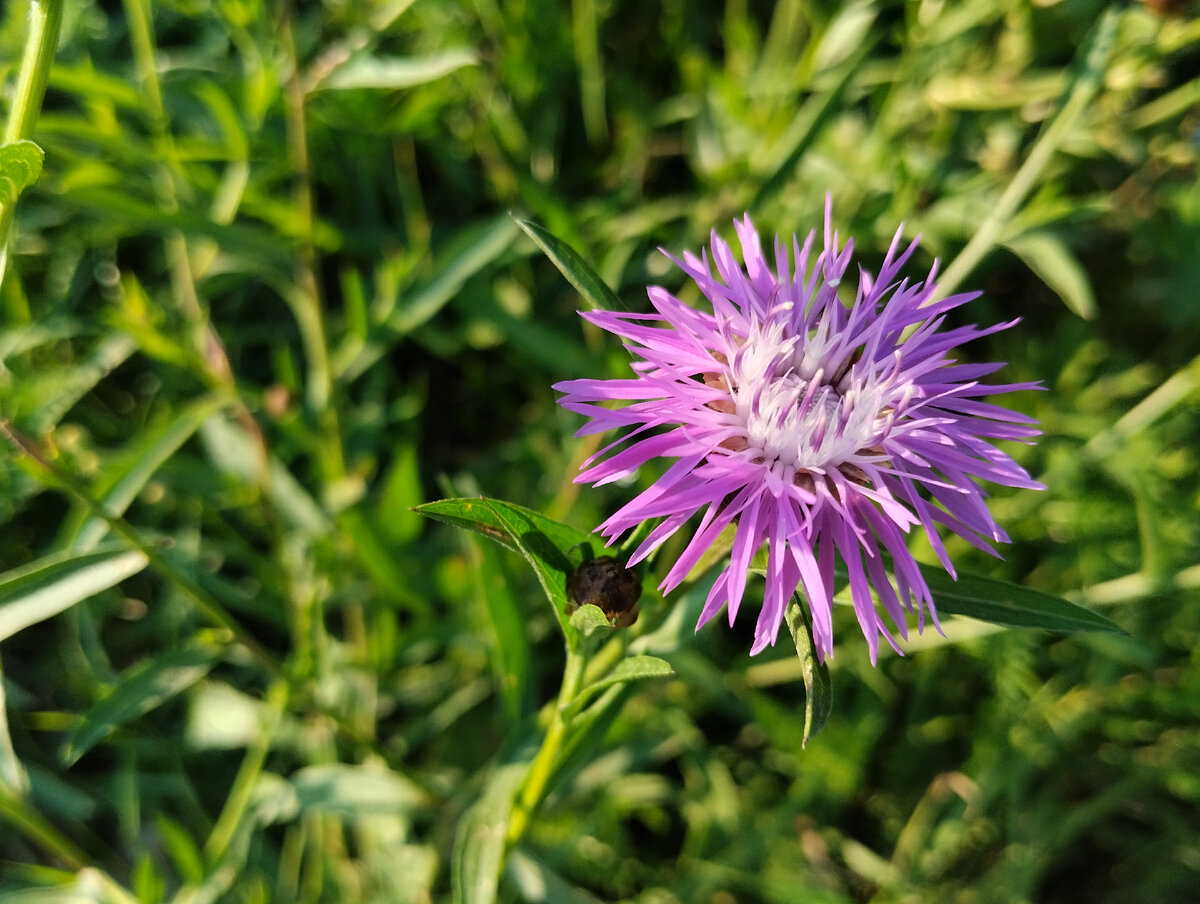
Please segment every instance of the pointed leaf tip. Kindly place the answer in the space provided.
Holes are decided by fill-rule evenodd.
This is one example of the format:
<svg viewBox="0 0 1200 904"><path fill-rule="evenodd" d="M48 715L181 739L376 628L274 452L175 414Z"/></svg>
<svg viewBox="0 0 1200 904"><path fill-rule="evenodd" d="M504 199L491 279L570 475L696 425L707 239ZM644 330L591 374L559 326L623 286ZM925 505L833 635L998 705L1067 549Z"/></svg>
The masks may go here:
<svg viewBox="0 0 1200 904"><path fill-rule="evenodd" d="M517 225L528 235L579 293L591 308L599 310L620 310L625 307L613 291L575 249L535 222L520 218L510 213Z"/></svg>

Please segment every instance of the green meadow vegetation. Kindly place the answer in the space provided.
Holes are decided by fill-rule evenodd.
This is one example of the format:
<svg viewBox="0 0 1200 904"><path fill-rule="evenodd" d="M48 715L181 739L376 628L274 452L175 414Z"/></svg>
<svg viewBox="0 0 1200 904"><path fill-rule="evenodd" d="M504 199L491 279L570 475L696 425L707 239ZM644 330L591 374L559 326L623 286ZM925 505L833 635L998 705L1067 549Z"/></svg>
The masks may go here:
<svg viewBox="0 0 1200 904"><path fill-rule="evenodd" d="M1200 27L1194 4L1043 0L808 0L640 3L629 0L7 0L0 15L0 499L0 904L268 902L749 904L1171 902L1194 900L1200 885ZM603 437L575 437L584 420L556 405L555 381L627 375L629 352L576 315L594 299L644 311L649 283L701 300L659 251L695 251L747 211L765 234L819 230L827 192L842 236L854 236L856 265L876 271L897 226L922 242L908 269L918 279L940 258L943 290L982 290L950 323L1022 322L966 348L971 361L1008 361L999 379L1045 385L1003 400L1041 421L1040 441L1009 450L1047 490L996 490L988 505L1014 541L994 560L952 536L946 544L968 583L935 587L943 622L872 665L850 606L835 607L835 653L823 671L789 637L752 659L753 615L692 631L712 573L662 598L656 589L682 539L643 568L638 622L615 629L590 606L568 614L568 577L582 559L606 554L593 528L657 476L651 472L595 489L572 481Z"/></svg>

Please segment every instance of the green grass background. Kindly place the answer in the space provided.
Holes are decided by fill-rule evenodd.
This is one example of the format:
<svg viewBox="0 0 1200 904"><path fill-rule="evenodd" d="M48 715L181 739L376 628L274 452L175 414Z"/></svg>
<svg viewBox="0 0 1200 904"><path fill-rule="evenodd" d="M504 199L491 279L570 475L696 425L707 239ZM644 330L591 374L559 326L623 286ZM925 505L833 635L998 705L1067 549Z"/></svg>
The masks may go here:
<svg viewBox="0 0 1200 904"><path fill-rule="evenodd" d="M865 268L876 269L896 226L923 238L913 275L940 257L960 289L984 290L958 321L1023 320L965 353L1010 363L1003 376L1046 384L1011 401L1042 420L1044 439L1016 454L1049 490L997 493L990 504L1015 541L998 562L951 543L961 567L1064 595L1112 617L1128 634L1060 636L953 620L872 668L852 619L839 612L831 721L802 751L803 689L788 644L750 660L750 623L710 626L667 656L676 675L632 686L618 717L563 773L506 865L498 896L505 902L1184 902L1200 889L1200 184L1200 18L1085 0L638 3L633 0L162 0L69 3L36 141L47 151L42 179L22 197L0 302L0 413L28 439L32 456L5 444L0 473L0 592L16 594L12 569L129 565L133 575L0 643L7 730L0 734L0 901L424 902L450 900L458 826L559 684L564 656L553 613L521 558L410 511L427 499L487 493L588 531L637 487L577 488L570 479L597 441L572 438L580 420L556 408L553 381L622 373L627 353L576 317L579 298L506 213L532 218L579 250L632 310L644 307L647 282L696 297L655 249L694 250L746 210L767 233L818 228L826 191ZM0 73L10 87L25 38L26 3L11 0L0 23ZM646 595L637 634L685 603ZM120 519L105 525L85 499Z"/></svg>

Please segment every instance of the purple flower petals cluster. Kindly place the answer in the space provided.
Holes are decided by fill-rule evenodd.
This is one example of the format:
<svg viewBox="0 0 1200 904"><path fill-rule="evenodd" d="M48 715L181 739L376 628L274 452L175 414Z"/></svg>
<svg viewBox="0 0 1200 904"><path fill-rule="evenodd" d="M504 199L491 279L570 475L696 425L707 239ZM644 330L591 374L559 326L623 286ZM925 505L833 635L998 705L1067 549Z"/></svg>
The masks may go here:
<svg viewBox="0 0 1200 904"><path fill-rule="evenodd" d="M661 477L597 528L610 542L648 519L662 519L634 552L631 563L644 558L698 514L693 534L660 585L664 594L678 586L727 527L736 525L729 561L710 590L698 627L726 606L731 625L742 604L751 559L766 545L766 588L751 654L775 642L790 598L799 587L808 602L817 652L822 660L833 651L831 612L836 559L844 562L854 609L875 661L880 635L899 651L892 629L907 639L907 611L937 619L932 597L905 540L912 528L922 529L947 572L956 574L939 535L939 526L996 555L992 543L1009 541L985 505L979 479L1006 486L1041 488L995 441L1029 441L1039 433L1032 419L983 399L1038 385L980 383L1003 364L961 364L951 356L960 345L1017 323L943 329L946 312L977 297L975 292L936 300L936 266L921 283L899 277L917 242L902 249L898 230L877 277L860 269L857 293L848 306L837 293L851 260L852 240L840 248L827 201L823 247L813 260L814 237L775 242L771 263L748 216L735 224L743 263L714 231L709 253L671 258L696 284L709 303L704 310L691 307L658 286L647 291L655 313L581 312L588 321L623 338L634 358L631 378L556 383L563 407L591 418L577 435L631 428L587 461L577 480L600 485L625 477L655 459L667 463Z"/></svg>

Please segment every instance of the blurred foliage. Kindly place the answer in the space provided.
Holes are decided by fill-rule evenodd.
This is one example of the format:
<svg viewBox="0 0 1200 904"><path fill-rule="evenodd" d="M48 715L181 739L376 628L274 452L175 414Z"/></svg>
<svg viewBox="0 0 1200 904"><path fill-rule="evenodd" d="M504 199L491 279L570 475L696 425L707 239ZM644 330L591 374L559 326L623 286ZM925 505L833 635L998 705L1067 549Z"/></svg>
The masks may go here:
<svg viewBox="0 0 1200 904"><path fill-rule="evenodd" d="M867 0L641 4L626 0L323 0L82 0L68 5L36 141L46 152L41 180L22 194L0 302L0 413L27 447L0 457L0 571L46 589L67 609L4 639L0 775L0 901L433 901L450 894L455 827L553 696L564 664L553 613L519 557L416 516L410 507L441 496L487 492L589 531L632 487L581 492L570 480L597 438L577 441L549 386L562 377L622 372L626 354L577 321L578 298L505 212L527 216L583 253L630 309L645 305L644 284L681 282L655 248L694 249L746 209L766 231L808 232L828 192L865 268L876 265L900 221L928 254L952 261L993 213L1081 79L1106 5L1098 0ZM992 505L1016 542L997 563L950 544L961 565L1098 606L1130 635L1062 638L953 620L873 670L849 620L839 624L833 717L805 752L799 663L783 649L749 660L747 629L712 626L663 653L677 677L635 685L596 748L562 776L507 863L502 901L777 902L1186 901L1200 883L1200 462L1200 182L1200 18L1121 6L1092 91L962 286L985 291L963 317L1024 322L971 351L1047 388L1014 401L1042 420L1047 436L1020 456L1050 490L998 495ZM25 37L26 3L12 0L0 25L0 74L10 86ZM647 596L634 635L642 638L692 600Z"/></svg>

